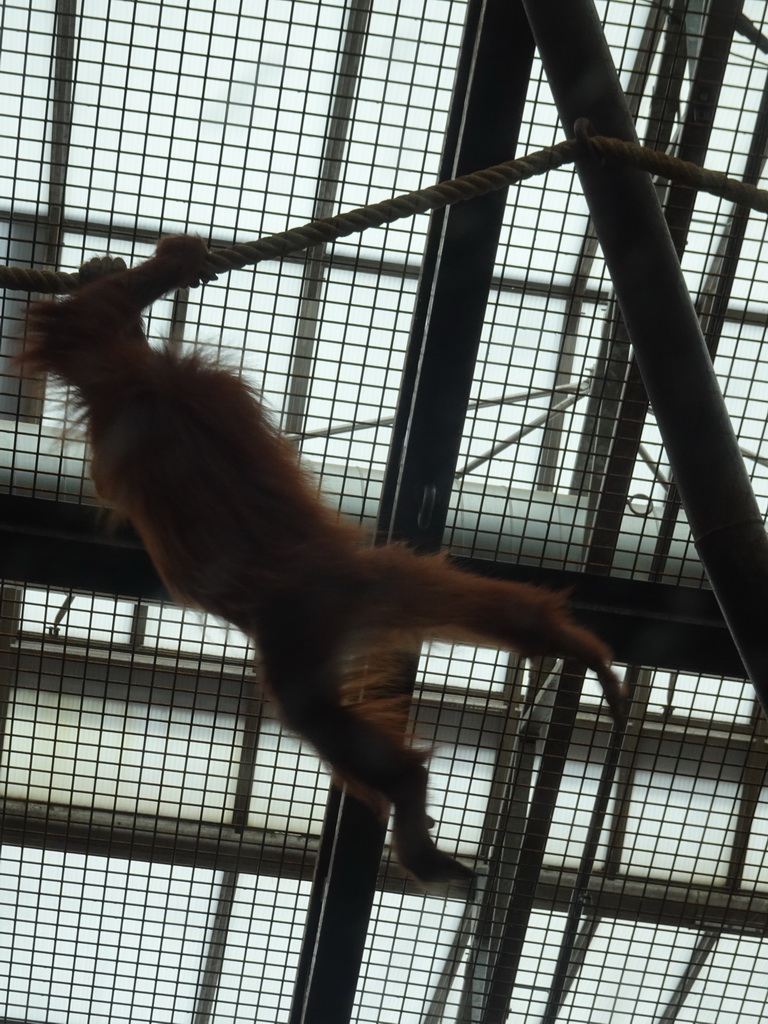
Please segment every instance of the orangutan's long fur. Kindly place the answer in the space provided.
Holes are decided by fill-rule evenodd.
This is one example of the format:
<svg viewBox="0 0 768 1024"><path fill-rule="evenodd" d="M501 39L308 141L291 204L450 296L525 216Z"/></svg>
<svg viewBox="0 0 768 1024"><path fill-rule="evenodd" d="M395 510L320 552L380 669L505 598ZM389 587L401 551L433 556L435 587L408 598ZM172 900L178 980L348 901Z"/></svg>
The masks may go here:
<svg viewBox="0 0 768 1024"><path fill-rule="evenodd" d="M207 251L198 238L176 237L161 241L155 259L88 285L67 301L37 303L31 310L23 362L32 369L52 374L76 388L92 448L92 475L101 498L134 524L166 585L178 599L226 619L256 640L262 653L269 687L287 725L311 742L339 777L354 781L355 791L394 806L394 841L402 868L421 882L466 876L469 870L436 849L427 832L425 757L405 742L403 725L384 701L380 722L375 701L364 711L342 697L342 678L350 653L367 651L368 661L407 638L437 635L511 649L526 655L551 654L577 658L597 672L614 713L620 713L624 690L609 668L610 653L597 638L571 621L562 595L534 587L473 576L458 570L441 556L418 556L403 546L366 547L357 530L325 508L299 468L292 447L271 427L256 396L238 377L198 356L148 347L140 318L141 310L169 290L198 283Z"/></svg>

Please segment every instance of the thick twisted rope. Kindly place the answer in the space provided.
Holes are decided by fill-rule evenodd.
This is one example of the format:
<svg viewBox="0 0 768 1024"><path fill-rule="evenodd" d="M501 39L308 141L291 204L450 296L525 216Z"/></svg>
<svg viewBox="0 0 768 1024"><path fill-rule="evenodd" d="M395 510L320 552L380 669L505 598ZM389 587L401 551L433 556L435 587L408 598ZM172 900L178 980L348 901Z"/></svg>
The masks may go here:
<svg viewBox="0 0 768 1024"><path fill-rule="evenodd" d="M490 193L571 163L578 159L593 157L639 168L687 187L712 194L768 214L768 193L725 175L635 144L582 131L577 140L567 140L553 146L501 164L426 188L256 240L210 251L207 269L211 276L272 259L278 259L374 227L378 227L418 214L438 210L453 204ZM56 294L73 292L81 283L79 274L14 267L0 267L0 287Z"/></svg>

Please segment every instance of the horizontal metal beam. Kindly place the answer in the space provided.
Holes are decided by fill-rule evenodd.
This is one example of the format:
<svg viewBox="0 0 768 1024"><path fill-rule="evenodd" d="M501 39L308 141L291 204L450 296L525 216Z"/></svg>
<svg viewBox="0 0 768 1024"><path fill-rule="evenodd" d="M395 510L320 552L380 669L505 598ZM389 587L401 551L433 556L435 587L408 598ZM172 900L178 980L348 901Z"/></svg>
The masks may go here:
<svg viewBox="0 0 768 1024"><path fill-rule="evenodd" d="M750 893L738 894L724 887L675 884L660 876L657 880L640 877L611 877L594 873L583 891L589 899L589 912L599 916L695 930L706 929L765 937L768 933L768 900L764 896ZM551 913L567 912L578 879L575 873L552 868L541 872L535 889L534 905Z"/></svg>
<svg viewBox="0 0 768 1024"><path fill-rule="evenodd" d="M236 829L231 826L174 818L5 799L0 802L0 829L4 845L82 853L107 857L118 857L137 861L191 866L214 870L309 880L313 877L320 844L319 837L255 828ZM380 863L375 883L375 889L423 896L423 890L404 877L393 857L387 852ZM451 898L469 898L470 883L452 882Z"/></svg>
<svg viewBox="0 0 768 1024"><path fill-rule="evenodd" d="M310 878L319 842L317 838L296 836L252 828L242 830L198 821L53 805L15 800L3 800L0 822L4 844L29 848L69 850L133 860L204 867L214 870Z"/></svg>
<svg viewBox="0 0 768 1024"><path fill-rule="evenodd" d="M457 563L472 572L569 591L575 616L607 641L619 661L675 670L744 677L743 666L713 594L708 590L505 563L494 563L479 559L459 559ZM0 498L0 573L5 579L24 583L159 600L170 599L138 539L125 528L105 533L102 513L94 507L11 496Z"/></svg>
<svg viewBox="0 0 768 1024"><path fill-rule="evenodd" d="M611 647L616 660L622 663L678 671L745 678L744 667L714 594L709 590L563 570L545 569L534 566L487 562L479 559L458 559L459 564L476 573L567 591L574 616L581 624L591 629Z"/></svg>
<svg viewBox="0 0 768 1024"><path fill-rule="evenodd" d="M4 579L33 584L168 601L169 594L157 575L149 557L135 533L127 527L113 528L108 525L103 511L92 506L3 495L0 499L0 573Z"/></svg>
<svg viewBox="0 0 768 1024"><path fill-rule="evenodd" d="M8 800L2 820L3 840L7 845L68 850L147 861L310 879L319 839L253 829L240 832L226 826L82 808L71 808ZM640 877L611 877L595 873L587 881L590 911L597 915L695 929L704 928L762 936L768 935L768 898L754 893L736 894L720 886L686 885ZM534 891L534 907L551 912L566 912L577 882L576 873L550 867L541 872ZM403 893L402 874L385 860L376 887ZM452 884L451 895L456 898L469 895L469 887ZM408 882L408 892L420 892Z"/></svg>

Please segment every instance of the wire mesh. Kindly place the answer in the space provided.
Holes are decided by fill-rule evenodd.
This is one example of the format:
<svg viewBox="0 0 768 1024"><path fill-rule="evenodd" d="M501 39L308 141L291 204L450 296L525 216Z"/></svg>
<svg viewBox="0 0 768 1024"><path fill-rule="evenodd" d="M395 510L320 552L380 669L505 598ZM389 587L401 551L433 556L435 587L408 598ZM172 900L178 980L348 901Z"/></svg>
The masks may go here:
<svg viewBox="0 0 768 1024"><path fill-rule="evenodd" d="M768 804L764 764L766 728L745 678L708 672L706 649L695 671L660 663L651 631L642 664L622 667L633 684L633 707L624 729L612 731L596 680L550 660L534 664L489 649L435 642L422 651L414 694L412 728L433 749L429 808L438 845L478 870L472 887L422 893L384 856L368 921L360 921L360 974L349 993L352 1020L369 1024L757 1020L764 1019ZM279 724L262 696L258 651L230 625L146 594L61 586L38 567L4 582L0 628L0 799L0 1014L9 1019L69 1024L118 1020L201 1024L248 1021L299 1023L306 970L319 942L332 945L343 899L314 913L324 885L322 854L330 779L316 755ZM480 4L455 0L277 0L246 6L236 0L110 0L4 0L1 21L0 255L7 262L72 270L95 252L145 260L160 233L192 231L218 246L432 183L462 95L454 92ZM627 474L612 479L608 460L623 421L631 352L574 170L560 170L510 193L502 222L443 542L455 554L535 569L581 571L690 588L706 587L652 411L645 412ZM291 436L328 503L373 530L388 466L428 238L427 220L418 218L220 280L184 297L157 303L146 318L150 337L209 352L260 390L269 414ZM738 214L726 202L702 195L696 197L682 261L761 508L766 505L765 218L749 215L737 250ZM713 5L603 0L597 7L642 140L677 153L697 119L702 51L711 41ZM22 378L9 364L23 329L25 301L10 292L3 298L0 415L0 486L3 494L53 504L94 505L85 450L64 391ZM706 147L706 165L765 183L766 3L746 0L717 72L723 80ZM534 60L520 125L518 152L549 145L562 135L539 60ZM615 493L624 494L609 564L596 564L591 549L595 516ZM34 528L15 522L18 544Z"/></svg>

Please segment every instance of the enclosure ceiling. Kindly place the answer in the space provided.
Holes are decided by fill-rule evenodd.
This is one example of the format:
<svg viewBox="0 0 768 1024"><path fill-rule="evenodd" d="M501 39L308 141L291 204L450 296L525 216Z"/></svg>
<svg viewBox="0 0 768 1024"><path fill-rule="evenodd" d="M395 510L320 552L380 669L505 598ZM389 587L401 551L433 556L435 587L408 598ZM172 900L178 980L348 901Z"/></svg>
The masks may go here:
<svg viewBox="0 0 768 1024"><path fill-rule="evenodd" d="M2 839L0 876L0 1019L73 1024L96 1021L483 1024L511 1021L759 1021L765 1017L768 801L765 785L766 726L701 566L574 167L566 167L513 189L327 244L158 302L147 316L150 335L214 353L257 386L333 505L369 530L463 558L469 570L570 588L576 616L611 642L635 693L627 729L613 731L593 678L484 649L434 644L421 653L414 696L415 731L434 747L431 801L439 845L478 867L477 884L424 894L405 881L387 851L383 826L332 787L316 756L278 725L260 696L258 658L238 631L172 603L131 533L104 529L65 392L17 376L11 366L28 296L4 293L0 428ZM269 0L247 5L237 0L5 0L0 9L1 263L72 270L95 253L145 260L160 233L197 232L213 247L249 240L547 147L565 136L521 3L504 0ZM766 188L768 12L764 0L602 0L596 6L641 142ZM708 195L655 183L760 509L768 502L765 218Z"/></svg>

